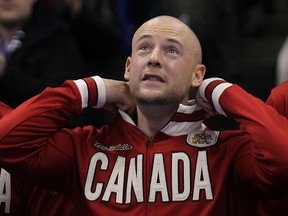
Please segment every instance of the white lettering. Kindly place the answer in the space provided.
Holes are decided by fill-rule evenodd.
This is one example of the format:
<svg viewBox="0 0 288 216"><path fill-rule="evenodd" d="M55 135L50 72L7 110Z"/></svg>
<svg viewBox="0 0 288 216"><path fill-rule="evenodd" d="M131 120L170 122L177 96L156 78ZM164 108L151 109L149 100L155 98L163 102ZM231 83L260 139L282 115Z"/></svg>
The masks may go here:
<svg viewBox="0 0 288 216"><path fill-rule="evenodd" d="M191 171L192 162L189 154L184 152L177 152L165 156L161 153L154 154L152 166L146 167L144 172L145 162L143 153L128 159L122 156L117 156L116 160L110 161L107 155L102 152L95 153L91 159L87 174L87 178L84 188L85 195L88 200L93 201L100 199L104 201L110 201L111 197L115 197L115 203L122 204L128 204L132 202L132 196L139 203L144 201L144 194L147 193L147 202L156 202L156 198L160 198L162 202L168 202L171 200L175 202L184 201L190 198L194 201L198 201L203 194L206 200L213 200L213 192L210 178L207 154L206 150L198 151L195 167L195 171ZM1 197L1 202L7 203L6 207L10 205L10 200L11 192L10 180L5 173L1 172L0 190L4 193ZM144 190L144 177L147 176L147 183L151 185ZM167 181L166 172L171 174ZM171 194L168 193L168 187L171 191ZM115 163L110 165L109 164L115 161ZM102 181L99 179L107 179Z"/></svg>
<svg viewBox="0 0 288 216"><path fill-rule="evenodd" d="M0 206L3 203L5 203L5 213L10 213L11 195L11 178L10 173L8 173L5 169L1 168L0 181Z"/></svg>
<svg viewBox="0 0 288 216"><path fill-rule="evenodd" d="M149 202L155 202L156 196L156 192L161 192L162 196L162 200L165 202L168 202L169 200L167 186L166 180L164 163L163 156L162 154L155 154L154 157L154 161L152 169L152 173L150 185Z"/></svg>
<svg viewBox="0 0 288 216"><path fill-rule="evenodd" d="M104 183L97 183L95 192L92 191L93 180L94 180L96 170L96 166L99 160L101 162L101 166L100 169L103 170L107 170L108 164L108 158L104 153L100 152L99 152L95 154L91 159L88 171L86 180L85 187L84 189L86 198L91 201L96 200L100 195L102 190L103 184Z"/></svg>
<svg viewBox="0 0 288 216"><path fill-rule="evenodd" d="M208 166L207 157L206 151L199 151L198 154L196 165L195 176L194 187L193 196L193 200L199 200L200 194L200 190L205 190L206 198L207 200L211 200L213 199L213 195L210 181L209 172Z"/></svg>
<svg viewBox="0 0 288 216"><path fill-rule="evenodd" d="M131 201L131 191L133 186L135 194L135 195L138 202L142 202L144 201L143 194L143 155L138 155L137 158L137 168L136 170L135 158L133 158L131 159L128 173L127 185L126 198L126 204L130 203Z"/></svg>
<svg viewBox="0 0 288 216"><path fill-rule="evenodd" d="M116 203L122 203L123 197L124 184L124 180L125 162L126 158L119 156L118 156L112 172L109 179L107 187L103 196L103 200L106 201L108 201L112 192L115 192L116 194Z"/></svg>
<svg viewBox="0 0 288 216"><path fill-rule="evenodd" d="M180 153L173 153L172 156L172 200L175 201L183 201L187 199L189 195L190 191L190 166L189 159L188 155L182 152L178 152ZM179 162L182 161L183 163L183 190L181 194L179 191Z"/></svg>

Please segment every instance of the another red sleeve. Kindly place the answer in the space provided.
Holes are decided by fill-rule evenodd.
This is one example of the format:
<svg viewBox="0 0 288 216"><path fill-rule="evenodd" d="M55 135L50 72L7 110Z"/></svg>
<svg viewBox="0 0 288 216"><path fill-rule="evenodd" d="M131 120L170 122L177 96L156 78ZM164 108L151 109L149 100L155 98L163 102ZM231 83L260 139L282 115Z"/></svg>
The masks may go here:
<svg viewBox="0 0 288 216"><path fill-rule="evenodd" d="M288 122L286 118L282 116L272 107L267 105L262 101L249 94L237 85L233 85L222 80L216 79L209 79L204 81L200 88L200 92L201 96L211 103L219 114L223 115L235 120L240 124L240 128L244 133L250 137L251 155L253 159L249 161L241 160L241 163L237 163L235 170L237 170L237 177L239 178L252 188L268 189L278 185L284 185L288 179L288 147L287 143L288 137Z"/></svg>
<svg viewBox="0 0 288 216"><path fill-rule="evenodd" d="M105 85L102 79L98 76L94 77L77 80L68 80L61 86L57 88L47 88L40 94L30 99L19 106L8 115L0 121L0 165L11 173L20 178L28 179L31 181L40 182L52 186L59 191L68 190L71 182L71 176L76 172L74 156L74 145L77 139L72 136L79 138L81 131L76 134L68 130L64 130L63 128L73 115L81 113L82 109L88 106L98 107L104 105L106 98L106 92ZM59 144L58 140L66 140Z"/></svg>
<svg viewBox="0 0 288 216"><path fill-rule="evenodd" d="M1 118L5 115L11 112L12 110L13 109L4 103L0 101L0 118Z"/></svg>
<svg viewBox="0 0 288 216"><path fill-rule="evenodd" d="M286 116L287 119L288 115L288 81L285 81L273 89L266 102L266 104L273 106L280 114Z"/></svg>
<svg viewBox="0 0 288 216"><path fill-rule="evenodd" d="M59 131L67 122L72 115L80 113L82 109L82 100L77 85L71 80L64 83L61 87L55 88L48 88L38 95L25 102L3 118L0 122L0 165L11 173L11 174L23 179L27 178L37 182L52 181L48 184L58 184L57 189L61 189L68 186L66 181L70 177L74 167L73 158L73 140L64 132L59 132L63 137L65 146L60 146L56 144L54 138L51 139L52 135ZM53 173L46 172L39 174L36 171L40 163L42 167L50 165L59 168L53 170ZM41 172L42 168L37 171ZM48 143L52 145L46 145Z"/></svg>

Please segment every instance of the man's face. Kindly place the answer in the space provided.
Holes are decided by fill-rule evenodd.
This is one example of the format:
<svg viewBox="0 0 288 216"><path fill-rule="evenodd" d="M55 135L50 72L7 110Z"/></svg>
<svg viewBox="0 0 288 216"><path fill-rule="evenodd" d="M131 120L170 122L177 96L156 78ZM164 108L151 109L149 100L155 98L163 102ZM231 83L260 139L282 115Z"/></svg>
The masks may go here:
<svg viewBox="0 0 288 216"><path fill-rule="evenodd" d="M150 22L139 29L134 36L132 43L132 57L127 59L125 77L129 82L131 92L138 102L144 103L167 104L175 104L184 103L188 100L189 90L192 85L193 71L197 64L194 56L197 48L195 45L195 39L189 29L183 23L182 25L175 21L175 23L170 20L163 20L159 21L155 20L155 21Z"/></svg>
<svg viewBox="0 0 288 216"><path fill-rule="evenodd" d="M27 19L30 16L32 12L32 8L34 4L35 0L0 0L0 24L5 25L12 25L20 23Z"/></svg>

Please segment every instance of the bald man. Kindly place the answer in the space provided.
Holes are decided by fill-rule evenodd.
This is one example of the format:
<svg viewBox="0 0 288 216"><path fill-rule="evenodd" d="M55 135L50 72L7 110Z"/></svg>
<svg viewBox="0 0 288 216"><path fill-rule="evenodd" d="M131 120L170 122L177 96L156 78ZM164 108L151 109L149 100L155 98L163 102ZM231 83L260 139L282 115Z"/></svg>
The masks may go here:
<svg viewBox="0 0 288 216"><path fill-rule="evenodd" d="M266 104L246 92L238 86L217 78L203 80L205 73L205 67L201 62L202 55L199 41L191 29L178 19L168 16L160 16L147 21L135 32L132 42L132 52L126 61L124 77L128 82L106 79L97 76L74 80L67 80L62 86L55 88L48 88L40 94L24 103L14 110L0 122L1 139L0 146L0 165L4 165L16 174L24 174L32 183L45 185L69 195L78 205L79 210L84 216L97 215L185 215L218 216L233 215L236 211L230 207L237 199L237 193L230 193L232 189L252 198L268 194L288 179L288 146L281 141L288 139L287 129L288 122ZM74 115L79 113L88 106L98 109L103 108L119 112L111 124L99 128L88 126L71 129L64 128L65 123ZM237 121L242 129L235 131L215 131L207 129L203 123L206 112L199 106L205 102L213 109L209 110ZM198 88L199 104L189 100L189 89Z"/></svg>

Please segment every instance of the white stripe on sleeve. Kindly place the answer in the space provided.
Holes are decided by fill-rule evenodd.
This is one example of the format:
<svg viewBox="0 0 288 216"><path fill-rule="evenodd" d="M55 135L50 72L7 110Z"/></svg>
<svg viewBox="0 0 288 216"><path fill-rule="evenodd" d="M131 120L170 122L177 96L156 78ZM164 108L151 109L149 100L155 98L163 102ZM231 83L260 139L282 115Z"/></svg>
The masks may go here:
<svg viewBox="0 0 288 216"><path fill-rule="evenodd" d="M82 79L77 79L79 80L74 80L74 81L78 88L81 96L82 102L82 109L88 106L88 90L86 82Z"/></svg>
<svg viewBox="0 0 288 216"><path fill-rule="evenodd" d="M91 77L95 80L97 87L98 94L98 98L97 105L96 104L95 108L100 108L104 106L106 102L106 88L105 84L103 80L100 76L93 76L95 77Z"/></svg>
<svg viewBox="0 0 288 216"><path fill-rule="evenodd" d="M233 85L230 83L222 83L215 87L215 88L212 93L212 99L215 109L217 112L217 113L221 114L225 116L227 116L225 112L223 110L219 103L219 99L221 95L225 90L226 89L231 86Z"/></svg>
<svg viewBox="0 0 288 216"><path fill-rule="evenodd" d="M216 80L224 80L220 78L209 78L204 80L203 81L200 86L199 89L199 93L202 98L206 101L208 101L205 95L205 91L208 85L212 82Z"/></svg>

